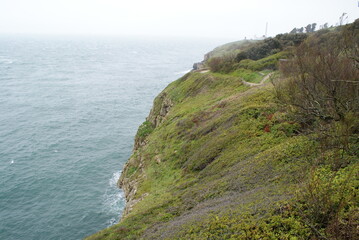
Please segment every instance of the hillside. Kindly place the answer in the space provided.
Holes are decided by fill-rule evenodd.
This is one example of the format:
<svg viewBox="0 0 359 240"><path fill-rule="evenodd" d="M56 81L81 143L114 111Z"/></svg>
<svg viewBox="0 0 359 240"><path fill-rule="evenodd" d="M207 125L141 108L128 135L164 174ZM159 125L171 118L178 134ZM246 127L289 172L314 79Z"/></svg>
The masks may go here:
<svg viewBox="0 0 359 240"><path fill-rule="evenodd" d="M359 190L358 165L359 143L359 78L358 57L359 23L358 19L355 23L332 30L322 30L312 34L285 34L255 42L238 42L218 48L207 56L202 65L210 72L193 71L170 84L154 101L153 107L147 119L138 129L133 154L126 164L118 184L126 193L127 205L120 223L89 237L93 239L352 239L359 238L358 226L359 216L358 205ZM244 82L260 83L263 78L267 79L261 84L249 85Z"/></svg>

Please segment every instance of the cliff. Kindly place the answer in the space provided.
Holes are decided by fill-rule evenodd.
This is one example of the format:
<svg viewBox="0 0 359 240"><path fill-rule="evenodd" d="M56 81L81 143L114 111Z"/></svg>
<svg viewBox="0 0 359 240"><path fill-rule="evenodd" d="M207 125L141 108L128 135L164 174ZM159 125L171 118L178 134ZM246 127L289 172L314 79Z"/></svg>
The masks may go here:
<svg viewBox="0 0 359 240"><path fill-rule="evenodd" d="M307 52L303 47L306 43L321 44L329 39L349 33L357 39L359 22L333 32L322 32L309 36L280 36L274 39L234 46L226 45L225 49L237 52L235 58L220 57L215 66L211 66L211 60L219 57L209 57L204 63L212 70L208 72L191 72L169 85L154 101L153 107L148 117L137 132L133 154L126 164L118 184L125 191L127 204L120 223L93 235L88 239L355 239L358 235L358 132L358 105L346 109L342 119L316 117L322 108L303 114L295 97L304 97L297 92L289 92L301 87L300 83L291 81L301 74L287 69L296 69L296 59L301 59L295 49L300 47ZM353 68L347 69L339 74L345 82L336 89L343 94L336 97L336 102L349 96L348 106L358 98L358 70L353 62ZM284 56L292 59L281 66L280 59ZM337 64L345 56L338 53ZM322 104L329 104L325 109L332 107L328 99ZM261 84L244 84L244 82L256 82ZM349 45L358 41L347 40ZM298 101L304 104L309 98ZM311 76L309 69L304 76ZM314 41L317 37L324 41ZM350 89L345 94L343 89ZM313 76L319 72L315 69Z"/></svg>
<svg viewBox="0 0 359 240"><path fill-rule="evenodd" d="M159 126L165 119L167 115L173 104L170 98L168 98L166 92L162 92L155 100L154 105L149 115L146 120L139 128L135 138L135 142L132 156L130 158L124 167L123 172L118 182L118 186L123 189L125 194L126 200L126 205L122 217L124 217L132 210L133 206L144 198L149 194L144 192L141 196L136 195L138 187L140 181L139 180L145 177L144 169L146 158L146 156L142 154L142 149L144 149L148 142L146 139L153 129ZM128 177L133 174L132 171L139 172L136 178ZM155 156L155 160L159 163L161 162L160 156Z"/></svg>

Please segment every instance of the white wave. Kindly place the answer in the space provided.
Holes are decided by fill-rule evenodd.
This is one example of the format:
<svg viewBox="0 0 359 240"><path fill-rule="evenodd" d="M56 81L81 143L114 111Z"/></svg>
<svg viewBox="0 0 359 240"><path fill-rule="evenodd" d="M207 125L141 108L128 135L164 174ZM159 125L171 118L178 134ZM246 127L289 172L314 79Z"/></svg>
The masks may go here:
<svg viewBox="0 0 359 240"><path fill-rule="evenodd" d="M176 75L182 75L187 73L191 71L193 69L189 69L191 70L187 70L173 73Z"/></svg>
<svg viewBox="0 0 359 240"><path fill-rule="evenodd" d="M111 219L107 221L107 227L109 227L117 223L119 221L114 218L111 218Z"/></svg>
<svg viewBox="0 0 359 240"><path fill-rule="evenodd" d="M113 217L107 221L108 227L113 225L117 223L120 218L120 215L124 207L124 200L125 200L123 192L117 186L117 182L121 174L121 172L115 172L109 180L109 184L103 197L104 210L108 213L112 215L116 215L118 217Z"/></svg>
<svg viewBox="0 0 359 240"><path fill-rule="evenodd" d="M121 171L120 171L113 173L113 174L109 181L109 185L112 187L117 187L117 184L119 177L120 179Z"/></svg>

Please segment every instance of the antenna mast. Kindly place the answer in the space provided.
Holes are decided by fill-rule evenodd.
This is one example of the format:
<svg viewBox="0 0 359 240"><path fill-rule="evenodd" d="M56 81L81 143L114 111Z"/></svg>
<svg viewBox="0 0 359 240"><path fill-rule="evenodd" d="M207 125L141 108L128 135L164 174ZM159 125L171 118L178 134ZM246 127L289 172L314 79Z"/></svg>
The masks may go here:
<svg viewBox="0 0 359 240"><path fill-rule="evenodd" d="M266 23L265 35L265 39L267 37L268 23L267 21Z"/></svg>

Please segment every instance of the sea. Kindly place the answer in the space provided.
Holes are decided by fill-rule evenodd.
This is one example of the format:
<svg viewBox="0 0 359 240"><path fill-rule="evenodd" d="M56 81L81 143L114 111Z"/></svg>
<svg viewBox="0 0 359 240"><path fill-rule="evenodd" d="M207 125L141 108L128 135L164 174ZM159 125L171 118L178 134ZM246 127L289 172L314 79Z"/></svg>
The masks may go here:
<svg viewBox="0 0 359 240"><path fill-rule="evenodd" d="M0 240L81 239L118 222L125 204L123 192L116 185L124 164L131 154L137 128L145 119L149 112L155 97L171 82L179 78L192 69L193 63L203 60L203 55L219 44L221 40L178 38L82 36L0 35Z"/></svg>

